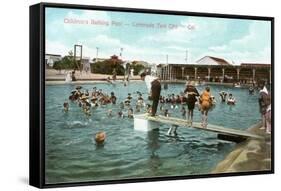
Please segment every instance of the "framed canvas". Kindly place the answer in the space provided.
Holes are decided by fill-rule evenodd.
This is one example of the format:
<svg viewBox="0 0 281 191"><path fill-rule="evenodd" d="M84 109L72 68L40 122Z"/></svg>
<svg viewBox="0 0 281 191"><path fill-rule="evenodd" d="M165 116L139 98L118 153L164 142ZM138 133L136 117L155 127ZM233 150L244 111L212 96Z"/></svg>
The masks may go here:
<svg viewBox="0 0 281 191"><path fill-rule="evenodd" d="M265 174L274 173L274 18L268 17L172 11L45 3L30 6L30 185L42 188L96 184L121 183L246 175Z"/></svg>

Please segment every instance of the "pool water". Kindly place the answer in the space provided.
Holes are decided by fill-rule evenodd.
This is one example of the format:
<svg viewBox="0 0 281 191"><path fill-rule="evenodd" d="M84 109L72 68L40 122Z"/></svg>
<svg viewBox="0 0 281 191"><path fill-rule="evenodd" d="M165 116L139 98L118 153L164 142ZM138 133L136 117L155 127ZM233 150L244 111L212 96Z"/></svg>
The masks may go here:
<svg viewBox="0 0 281 191"><path fill-rule="evenodd" d="M62 110L63 102L68 100L68 97L75 86L70 84L60 85L46 85L45 99L45 157L46 183L50 184L55 183L65 183L89 181L128 179L133 178L162 177L165 176L176 176L204 174L211 172L218 162L222 160L233 148L236 144L226 141L218 140L215 133L202 131L190 128L178 128L178 137L169 137L165 135L170 126L161 124L159 130L148 132L143 132L135 131L133 125L133 119L126 118L119 118L116 113L120 110L119 103L125 99L128 93L132 93L134 105L137 97L136 91L147 92L146 85L142 82L132 82L126 87L121 84L112 85L104 83L92 84L84 84L82 89L88 89L91 91L94 86L109 94L113 90L117 98L117 105L110 104L91 109L92 116L87 117L75 103L70 103L70 110L66 114ZM246 129L258 122L260 118L258 104L258 95L249 95L247 89L239 88L232 88L224 86L210 86L212 95L216 97L217 103L215 108L209 112L208 123L236 129ZM238 102L234 107L220 102L218 92L223 90L232 93ZM177 94L184 90L184 84L169 84L168 89L161 92L162 95ZM100 131L105 131L107 136L104 146L97 146L94 139L94 134ZM169 109L170 116L182 118L181 111L181 106L172 110L169 104L165 104L165 108ZM197 108L194 111L194 121L200 121L200 114ZM107 116L107 109L112 109L113 113L112 117ZM197 86L199 93L203 90L205 86ZM126 116L127 112L126 107L123 111ZM146 95L142 96L146 99ZM158 106L158 113L160 113Z"/></svg>

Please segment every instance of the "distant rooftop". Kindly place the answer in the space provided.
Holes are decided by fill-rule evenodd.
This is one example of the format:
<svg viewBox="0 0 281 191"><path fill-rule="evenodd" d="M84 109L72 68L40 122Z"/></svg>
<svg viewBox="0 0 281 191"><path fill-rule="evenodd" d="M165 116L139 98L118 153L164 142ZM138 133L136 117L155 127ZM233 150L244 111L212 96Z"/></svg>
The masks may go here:
<svg viewBox="0 0 281 191"><path fill-rule="evenodd" d="M271 65L272 64L260 63L242 63L239 65L247 67L270 67Z"/></svg>
<svg viewBox="0 0 281 191"><path fill-rule="evenodd" d="M216 65L214 64L221 65L231 65L230 63L225 60L221 58L210 56L204 56L204 57L200 59L197 61L196 62L200 64L204 63L205 62L207 63L205 64ZM214 63L209 62L211 59L213 62Z"/></svg>

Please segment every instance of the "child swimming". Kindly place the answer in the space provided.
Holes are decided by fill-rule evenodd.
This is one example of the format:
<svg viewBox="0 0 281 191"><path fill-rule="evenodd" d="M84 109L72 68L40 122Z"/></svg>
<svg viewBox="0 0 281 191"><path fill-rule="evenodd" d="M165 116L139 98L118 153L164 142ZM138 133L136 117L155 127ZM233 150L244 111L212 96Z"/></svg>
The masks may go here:
<svg viewBox="0 0 281 191"><path fill-rule="evenodd" d="M128 113L128 118L133 118L133 109L131 108L129 108Z"/></svg>
<svg viewBox="0 0 281 191"><path fill-rule="evenodd" d="M227 104L230 105L235 105L236 101L232 94L230 92L229 97L227 101Z"/></svg>
<svg viewBox="0 0 281 191"><path fill-rule="evenodd" d="M171 116L170 115L167 108L166 110L165 108L164 112L164 116L167 117Z"/></svg>
<svg viewBox="0 0 281 191"><path fill-rule="evenodd" d="M124 118L123 112L121 111L119 111L118 114L119 118Z"/></svg>
<svg viewBox="0 0 281 191"><path fill-rule="evenodd" d="M111 92L110 100L112 104L116 104L116 99L117 101L116 95L115 97L114 92Z"/></svg>
<svg viewBox="0 0 281 191"><path fill-rule="evenodd" d="M64 112L68 112L69 110L69 103L68 102L64 102L63 105L63 110Z"/></svg>
<svg viewBox="0 0 281 191"><path fill-rule="evenodd" d="M223 91L222 90L219 94L221 98L222 103L223 102L226 102L226 99L227 93Z"/></svg>

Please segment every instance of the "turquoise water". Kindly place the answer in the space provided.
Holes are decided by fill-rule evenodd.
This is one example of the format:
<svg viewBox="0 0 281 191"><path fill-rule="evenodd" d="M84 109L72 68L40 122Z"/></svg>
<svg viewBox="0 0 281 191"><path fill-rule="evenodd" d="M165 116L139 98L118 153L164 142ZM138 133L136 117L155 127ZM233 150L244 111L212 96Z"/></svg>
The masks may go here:
<svg viewBox="0 0 281 191"><path fill-rule="evenodd" d="M103 106L92 110L92 115L88 118L75 103L70 103L70 109L68 113L62 112L62 108L63 102L67 100L70 93L75 87L74 85L46 85L46 116L45 121L46 149L46 183L58 183L106 180L113 180L131 178L174 176L201 174L209 173L215 166L220 161L232 150L235 144L230 142L218 140L216 134L189 128L178 128L179 137L174 138L165 136L170 126L161 124L159 131L154 131L147 133L135 131L133 127L133 119L124 118L120 118L116 115L119 110L119 104ZM211 86L211 91L217 100L216 106L209 114L208 122L211 124L221 125L226 127L240 129L246 129L258 122L260 117L258 108L257 95L249 95L247 89L237 88L231 88L223 86ZM135 91L147 92L144 82L134 82L125 88L122 84L113 85L105 84L84 84L82 88L91 90L95 86L108 93L114 91L117 98L117 104L124 100L129 92L136 97ZM220 102L218 94L221 90L231 92L237 100L236 106L230 106ZM162 90L161 95L167 95L172 93L179 94L184 89L183 84L171 84L167 90ZM97 131L105 131L107 136L106 143L102 146L97 146L93 138ZM172 110L167 103L165 106L169 111L173 117L182 117L180 112L181 106ZM196 108L194 114L195 121L200 120L200 113ZM105 112L109 109L113 109L113 117L108 117ZM205 86L200 86L196 88L201 92ZM126 115L126 108L124 112Z"/></svg>

